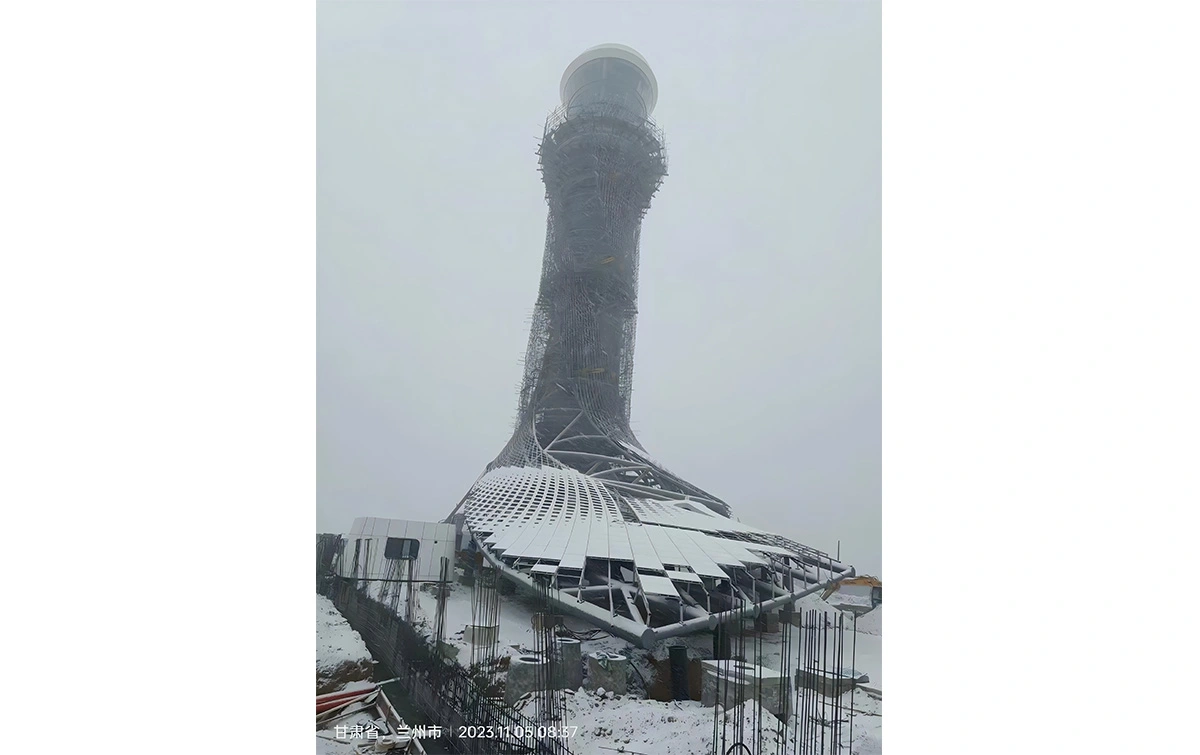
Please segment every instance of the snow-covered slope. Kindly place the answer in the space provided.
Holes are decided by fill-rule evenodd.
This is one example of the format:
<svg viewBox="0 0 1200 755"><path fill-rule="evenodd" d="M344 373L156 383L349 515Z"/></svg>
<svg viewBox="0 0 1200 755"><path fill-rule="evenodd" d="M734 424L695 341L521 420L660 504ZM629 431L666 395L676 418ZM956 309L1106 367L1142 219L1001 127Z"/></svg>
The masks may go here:
<svg viewBox="0 0 1200 755"><path fill-rule="evenodd" d="M351 684L366 685L362 682L371 681L372 669L371 656L360 635L352 628L329 599L317 594L316 615L316 695L347 688Z"/></svg>

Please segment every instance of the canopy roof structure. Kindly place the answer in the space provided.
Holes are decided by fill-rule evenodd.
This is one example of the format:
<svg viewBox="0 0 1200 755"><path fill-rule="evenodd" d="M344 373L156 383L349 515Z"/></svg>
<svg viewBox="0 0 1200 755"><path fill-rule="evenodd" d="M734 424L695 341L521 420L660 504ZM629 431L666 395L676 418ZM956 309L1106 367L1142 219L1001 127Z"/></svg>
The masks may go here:
<svg viewBox="0 0 1200 755"><path fill-rule="evenodd" d="M560 607L647 647L658 639L713 628L720 622L781 607L853 574L853 569L822 553L779 536L741 523L686 498L675 500L647 494L641 498L569 467L500 467L487 472L473 487L464 510L464 524L474 542L491 564L513 580L533 588L537 580L547 580Z"/></svg>

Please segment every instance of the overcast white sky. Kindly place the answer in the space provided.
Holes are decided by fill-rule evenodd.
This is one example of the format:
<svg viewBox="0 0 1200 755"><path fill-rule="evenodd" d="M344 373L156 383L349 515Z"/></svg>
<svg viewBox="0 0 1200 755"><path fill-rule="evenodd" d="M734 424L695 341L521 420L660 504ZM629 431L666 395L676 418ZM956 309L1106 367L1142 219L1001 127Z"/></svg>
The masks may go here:
<svg viewBox="0 0 1200 755"><path fill-rule="evenodd" d="M670 171L643 224L632 426L649 453L667 468L727 501L740 519L833 553L840 538L843 558L864 573L881 574L881 106L880 3L833 0L829 2L705 3L321 2L317 8L317 531L346 531L355 515L439 520L455 505L511 435L523 358L543 253L546 207L534 152L564 69L580 51L605 41L631 45L647 58L661 87L654 118L666 132Z"/></svg>

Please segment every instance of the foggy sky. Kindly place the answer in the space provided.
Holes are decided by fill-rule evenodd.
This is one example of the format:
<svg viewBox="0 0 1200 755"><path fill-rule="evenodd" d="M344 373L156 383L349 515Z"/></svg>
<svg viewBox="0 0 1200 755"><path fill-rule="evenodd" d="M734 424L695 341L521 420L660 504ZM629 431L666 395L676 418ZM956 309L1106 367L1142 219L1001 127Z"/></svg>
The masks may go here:
<svg viewBox="0 0 1200 755"><path fill-rule="evenodd" d="M631 426L651 456L673 472L728 502L740 520L833 553L840 538L842 558L863 573L881 574L881 114L880 4L840 0L828 2L722 3L320 3L317 34L317 530L345 533L356 515L439 520L454 507L510 437L545 239L546 206L535 153L546 115L556 104L563 69L587 47L609 42L631 45L648 60L661 88L654 118L665 132L670 170L643 223Z"/></svg>

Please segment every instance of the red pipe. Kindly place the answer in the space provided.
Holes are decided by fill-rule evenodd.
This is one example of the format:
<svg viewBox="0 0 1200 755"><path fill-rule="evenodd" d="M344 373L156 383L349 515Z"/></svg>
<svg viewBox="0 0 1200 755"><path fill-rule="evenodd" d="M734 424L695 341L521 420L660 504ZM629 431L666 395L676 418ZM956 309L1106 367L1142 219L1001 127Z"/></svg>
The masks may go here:
<svg viewBox="0 0 1200 755"><path fill-rule="evenodd" d="M374 690L377 685L373 684L369 687L361 688L353 690L345 690L318 695L315 700L319 703L332 700L357 696L368 693Z"/></svg>
<svg viewBox="0 0 1200 755"><path fill-rule="evenodd" d="M341 705L355 699L364 697L374 692L376 688L373 686L370 688L360 689L347 692L332 693L317 697L316 702L316 712L319 713Z"/></svg>
<svg viewBox="0 0 1200 755"><path fill-rule="evenodd" d="M330 710L349 706L360 702L372 693L368 693L358 698L350 698L318 704L316 708L316 714L319 715Z"/></svg>

